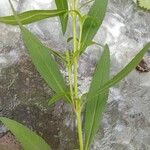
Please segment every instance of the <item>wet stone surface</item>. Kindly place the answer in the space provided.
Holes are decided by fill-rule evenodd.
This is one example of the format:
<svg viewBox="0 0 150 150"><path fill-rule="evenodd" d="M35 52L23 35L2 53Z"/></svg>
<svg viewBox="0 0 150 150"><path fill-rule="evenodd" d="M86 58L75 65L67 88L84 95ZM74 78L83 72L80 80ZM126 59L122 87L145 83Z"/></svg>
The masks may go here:
<svg viewBox="0 0 150 150"><path fill-rule="evenodd" d="M9 132L6 132L5 135L3 135L0 139L0 149L3 150L22 150L22 149L18 142L16 142L16 140L13 135Z"/></svg>
<svg viewBox="0 0 150 150"><path fill-rule="evenodd" d="M64 104L61 102L60 101L58 105L57 103L57 107L59 108L59 115L54 114L54 110L56 106L52 108L47 112L48 111L43 111L34 105L20 105L15 108L12 113L13 119L18 121L21 122L37 132L38 134L44 138L47 143L51 145L52 149L57 149L59 150L64 149L68 150L71 149L75 149L77 144L76 141L76 136L73 131L73 130L70 129L67 124L64 123L64 121L68 116L68 112L63 110ZM68 117L67 119L69 121Z"/></svg>
<svg viewBox="0 0 150 150"><path fill-rule="evenodd" d="M37 72L29 59L25 59L24 56L22 56L23 58L20 57L21 61L18 63L12 66L10 66L6 68L2 68L1 70L1 74L0 78L1 82L0 88L1 86L1 94L2 112L0 113L4 113L8 112L5 110L10 110L16 108L14 107L21 103L37 103L39 106L40 102L42 105L42 103L46 105L48 98L49 100L50 95L50 91L49 91L47 86L44 82L40 77L40 76Z"/></svg>
<svg viewBox="0 0 150 150"><path fill-rule="evenodd" d="M23 46L22 49L23 53L19 56L19 60L14 64L7 64L7 67L1 67L0 84L1 82L0 89L0 115L8 117L20 122L32 129L36 131L50 144L53 149L66 149L72 148L71 149L75 148L76 144L76 136L74 132L74 128L69 127L72 122L72 117L70 114L70 109L61 102L51 108L48 107L48 101L53 93L48 87L47 85L40 76L33 65L28 54L27 55ZM3 55L6 54L6 55L14 48L9 46L1 51ZM1 124L0 131L1 135L5 135L7 130ZM5 57L8 59L10 58Z"/></svg>

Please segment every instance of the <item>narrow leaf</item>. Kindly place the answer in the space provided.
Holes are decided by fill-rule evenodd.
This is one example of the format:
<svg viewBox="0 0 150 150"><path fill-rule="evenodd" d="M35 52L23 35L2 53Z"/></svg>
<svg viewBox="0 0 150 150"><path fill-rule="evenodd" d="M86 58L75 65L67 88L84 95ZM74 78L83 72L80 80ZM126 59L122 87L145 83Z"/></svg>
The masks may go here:
<svg viewBox="0 0 150 150"><path fill-rule="evenodd" d="M64 14L60 15L60 20L62 28L62 31L64 35L65 33L67 28L68 20L68 14ZM62 10L63 9L68 10L68 4L67 0L55 0L55 1L57 8L58 9Z"/></svg>
<svg viewBox="0 0 150 150"><path fill-rule="evenodd" d="M69 37L67 40L68 43L73 40L73 37Z"/></svg>
<svg viewBox="0 0 150 150"><path fill-rule="evenodd" d="M23 36L24 42L29 52L33 62L37 69L41 75L52 89L57 93L64 93L64 95L67 91L67 88L64 80L62 75L59 70L57 63L55 62L53 58L49 52L49 48L45 47L29 30L24 27L21 27L22 34Z"/></svg>
<svg viewBox="0 0 150 150"><path fill-rule="evenodd" d="M53 58L51 55L53 51L54 50L51 50L42 44L39 39L34 36L31 32L22 25L15 10L11 1L12 0L9 0L10 5L12 9L12 11L19 26L22 32L22 37L23 35L24 42L29 52L33 62L35 66L41 75L52 89L57 93L64 93L65 97L68 102L70 102L70 98L67 93L67 87L63 78L62 74L61 74L57 64L53 59ZM48 52L50 51L51 53Z"/></svg>
<svg viewBox="0 0 150 150"><path fill-rule="evenodd" d="M100 122L102 118L102 115L105 109L107 100L108 98L108 94L109 90L107 88L107 91L99 96L95 96L93 99L93 95L95 95L98 89L99 89L109 80L110 62L110 57L109 50L108 46L105 46L104 51L99 62L97 67L91 84L90 89L87 95L87 100L85 116L85 150L89 150L90 146L99 127Z"/></svg>
<svg viewBox="0 0 150 150"><path fill-rule="evenodd" d="M101 25L105 16L105 14L107 6L108 0L95 0L88 14L88 16L85 20L83 24L82 31L81 44L82 42L80 49L80 53L81 53L85 50L87 46L89 46L97 32Z"/></svg>
<svg viewBox="0 0 150 150"><path fill-rule="evenodd" d="M49 49L50 53L55 56L60 58L62 61L66 62L66 60L64 54L60 53L61 52L57 52L51 49Z"/></svg>
<svg viewBox="0 0 150 150"><path fill-rule="evenodd" d="M0 121L15 135L17 139L21 144L24 150L51 150L50 146L39 136L34 132L30 130L26 127L23 125L17 122L10 119L4 117L0 117Z"/></svg>
<svg viewBox="0 0 150 150"><path fill-rule="evenodd" d="M136 67L140 62L143 58L145 53L150 49L150 41L149 43L145 45L143 49L135 56L129 64L116 75L101 88L98 90L95 96L92 97L94 98L96 96L101 94L105 92L106 90L114 85L123 79L135 68L136 68Z"/></svg>
<svg viewBox="0 0 150 150"><path fill-rule="evenodd" d="M48 105L50 106L54 104L55 103L60 100L60 99L65 97L64 93L60 94L57 94L52 97L49 101Z"/></svg>
<svg viewBox="0 0 150 150"><path fill-rule="evenodd" d="M66 13L66 10L30 10L32 11L27 11L19 14L17 15L20 21L23 25L32 23L38 21L43 20L41 19L46 19L46 18L58 16L63 14ZM15 18L15 16L11 15L13 16L10 16L0 17L0 22L7 24L16 25L18 25L18 23Z"/></svg>

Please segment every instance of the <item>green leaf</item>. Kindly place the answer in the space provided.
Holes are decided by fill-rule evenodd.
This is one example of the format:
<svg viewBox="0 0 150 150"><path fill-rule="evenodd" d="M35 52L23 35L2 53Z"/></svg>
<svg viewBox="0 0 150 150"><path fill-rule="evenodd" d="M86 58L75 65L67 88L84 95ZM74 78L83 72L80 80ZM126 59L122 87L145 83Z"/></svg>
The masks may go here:
<svg viewBox="0 0 150 150"><path fill-rule="evenodd" d="M138 3L140 7L146 9L146 10L150 10L150 0L138 0Z"/></svg>
<svg viewBox="0 0 150 150"><path fill-rule="evenodd" d="M66 60L64 54L60 53L61 52L57 52L51 49L49 49L50 53L55 56L60 58L62 61L66 62Z"/></svg>
<svg viewBox="0 0 150 150"><path fill-rule="evenodd" d="M95 95L96 95L96 96L101 94L105 92L106 90L114 85L123 79L135 68L136 68L136 67L140 62L144 56L144 55L150 48L150 41L149 43L145 45L143 49L135 56L129 64L116 75L101 88L99 89ZM93 98L95 97L94 95Z"/></svg>
<svg viewBox="0 0 150 150"><path fill-rule="evenodd" d="M57 54L52 50L43 45L38 38L37 38L27 29L22 25L15 10L11 1L12 0L9 0L10 5L12 9L12 11L19 26L22 32L23 39L26 46L29 52L33 62L35 66L41 75L52 89L57 93L64 93L65 97L68 102L70 102L70 98L67 91L68 91L67 87L63 78L62 74L61 74L57 64L54 60L51 54Z"/></svg>
<svg viewBox="0 0 150 150"><path fill-rule="evenodd" d="M60 99L65 97L66 96L62 93L63 94L57 94L52 97L49 101L48 105L50 106L54 104L55 103L60 100Z"/></svg>
<svg viewBox="0 0 150 150"><path fill-rule="evenodd" d="M105 14L107 6L108 0L95 0L95 1L92 6L88 14L88 16L85 20L83 24L82 31L81 42L80 53L84 52L84 51L90 44L96 34L102 23L105 16Z"/></svg>
<svg viewBox="0 0 150 150"><path fill-rule="evenodd" d="M68 20L68 14L64 14L63 16L63 13L60 17L60 18L62 29L63 34L65 34L67 28ZM67 0L55 0L56 5L58 9L63 9L68 10L68 4Z"/></svg>
<svg viewBox="0 0 150 150"><path fill-rule="evenodd" d="M62 74L61 74L57 64L54 60L50 53L49 52L49 48L45 47L29 30L24 27L21 27L22 34L23 36L24 42L28 50L34 64L41 75L52 89L57 93L64 93L67 97L67 93L66 95L68 89L67 88L64 80Z"/></svg>
<svg viewBox="0 0 150 150"><path fill-rule="evenodd" d="M66 10L32 10L30 11L24 12L17 15L20 21L23 25L32 23L38 21L43 20L41 19L46 19L46 18L58 16L63 14L66 13ZM18 23L15 18L15 16L11 15L13 16L10 16L0 17L0 22L7 24L16 25L18 25Z"/></svg>
<svg viewBox="0 0 150 150"><path fill-rule="evenodd" d="M24 150L51 150L50 146L39 136L34 132L30 130L26 127L19 123L10 119L4 117L0 117L0 121L15 135L17 139L21 144Z"/></svg>
<svg viewBox="0 0 150 150"><path fill-rule="evenodd" d="M109 79L110 65L110 57L109 50L108 46L105 46L104 51L99 62L97 67L91 84L90 89L87 95L87 101L85 113L85 150L89 150L91 144L98 129L99 129L99 125L102 118L102 115L105 109L108 96L109 89L99 96L100 95L93 97L97 92L97 90L101 88Z"/></svg>
<svg viewBox="0 0 150 150"><path fill-rule="evenodd" d="M94 41L92 41L89 45L89 46L94 45L96 45L100 47L104 47L104 46Z"/></svg>
<svg viewBox="0 0 150 150"><path fill-rule="evenodd" d="M73 40L73 37L69 37L67 40L68 43Z"/></svg>

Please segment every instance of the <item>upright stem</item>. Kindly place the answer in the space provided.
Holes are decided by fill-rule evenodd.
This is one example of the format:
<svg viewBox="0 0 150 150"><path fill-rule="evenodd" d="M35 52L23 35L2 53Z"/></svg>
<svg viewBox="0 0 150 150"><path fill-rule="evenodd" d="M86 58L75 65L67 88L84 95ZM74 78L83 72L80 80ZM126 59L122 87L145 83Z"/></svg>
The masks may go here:
<svg viewBox="0 0 150 150"><path fill-rule="evenodd" d="M66 52L67 63L68 73L69 82L70 90L71 100L73 103L74 105L74 98L73 89L73 85L72 82L73 84L72 79L72 67L70 63L70 57L69 52Z"/></svg>
<svg viewBox="0 0 150 150"><path fill-rule="evenodd" d="M77 120L78 136L79 140L80 150L83 150L83 137L82 128L82 124L81 111L82 113L81 107L81 103L79 99L78 86L78 57L77 55L74 59L74 63L73 65L74 71L73 69L74 77L74 99L75 109ZM73 15L73 33L74 49L74 54L77 50L78 52L78 47L80 44L80 42L78 46L77 41L77 30L76 32L77 24L77 15L75 12ZM73 0L73 10L77 10L78 0Z"/></svg>
<svg viewBox="0 0 150 150"><path fill-rule="evenodd" d="M80 150L83 150L83 146L84 148L83 143L83 139L82 126L82 121L81 114L81 110L79 107L80 110L76 112L77 121L78 131L78 136L79 140Z"/></svg>
<svg viewBox="0 0 150 150"><path fill-rule="evenodd" d="M75 99L78 99L78 71L77 73L78 65L78 60L77 56L74 60L74 93L75 91L74 95L75 93ZM74 12L73 17L73 31L74 37L73 35L74 41L73 39L74 43L74 52L76 52L78 48L77 47L77 35L76 28L77 20L77 16ZM73 5L73 9L76 10L76 0L74 0Z"/></svg>

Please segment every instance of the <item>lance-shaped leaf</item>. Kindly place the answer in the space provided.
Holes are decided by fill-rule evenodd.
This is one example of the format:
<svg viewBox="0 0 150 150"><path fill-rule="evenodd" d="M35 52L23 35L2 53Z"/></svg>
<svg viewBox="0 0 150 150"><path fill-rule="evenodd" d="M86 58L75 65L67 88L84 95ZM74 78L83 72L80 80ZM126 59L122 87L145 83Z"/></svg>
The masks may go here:
<svg viewBox="0 0 150 150"><path fill-rule="evenodd" d="M23 25L32 23L38 21L43 20L41 19L46 19L46 18L58 16L63 14L66 13L66 10L62 10L62 9L60 10L33 10L21 13L17 15L20 21ZM16 25L18 25L18 23L15 18L15 16L11 15L13 16L10 16L0 17L0 22L7 24Z"/></svg>
<svg viewBox="0 0 150 150"><path fill-rule="evenodd" d="M50 106L57 102L61 99L65 97L64 93L62 94L60 93L55 95L49 100L48 105Z"/></svg>
<svg viewBox="0 0 150 150"><path fill-rule="evenodd" d="M62 93L66 94L67 90L67 88L65 82L61 73L56 62L54 60L49 51L49 48L45 47L40 41L40 40L33 35L29 30L22 26L21 29L24 41L25 44L28 50L34 64L41 75L52 89L57 93Z"/></svg>
<svg viewBox="0 0 150 150"><path fill-rule="evenodd" d="M150 41L149 43L145 45L143 49L133 58L131 62L116 75L101 88L99 89L95 95L95 96L93 94L93 98L96 96L101 94L103 93L109 88L116 84L123 79L135 68L136 68L136 67L140 62L144 56L144 55L150 48Z"/></svg>
<svg viewBox="0 0 150 150"><path fill-rule="evenodd" d="M21 144L24 150L51 150L50 146L39 136L34 132L28 129L28 128L21 124L17 122L10 119L4 117L0 117L0 121L14 134L17 139Z"/></svg>
<svg viewBox="0 0 150 150"><path fill-rule="evenodd" d="M80 52L81 53L85 50L87 46L89 46L97 32L101 25L105 16L105 14L107 6L108 0L95 0L88 14L88 16L85 20L83 24L82 31L81 43Z"/></svg>
<svg viewBox="0 0 150 150"><path fill-rule="evenodd" d="M85 113L85 150L89 150L91 142L92 142L96 133L99 128L100 122L102 118L102 115L105 109L107 100L108 98L108 94L109 90L107 88L107 91L99 96L99 95L93 98L91 97L96 94L97 90L101 88L109 80L110 64L110 57L109 50L108 46L105 46L104 51L99 62L97 67L91 84L90 89L87 95L87 101Z"/></svg>
<svg viewBox="0 0 150 150"><path fill-rule="evenodd" d="M70 98L68 94L67 93L68 90L62 75L58 67L57 63L56 63L51 55L52 54L54 54L53 50L51 50L42 44L39 39L35 36L27 29L22 25L16 12L11 1L12 0L9 0L10 5L12 9L12 11L19 26L22 32L22 37L23 35L24 42L28 50L34 64L37 69L41 75L52 89L58 94L59 93L64 93L65 97L68 102L70 102Z"/></svg>
<svg viewBox="0 0 150 150"><path fill-rule="evenodd" d="M64 35L65 33L67 28L68 20L68 14L64 14L60 15L60 20L62 28L62 31ZM68 4L67 0L55 0L55 1L57 8L58 9L63 10L61 9L68 10Z"/></svg>

